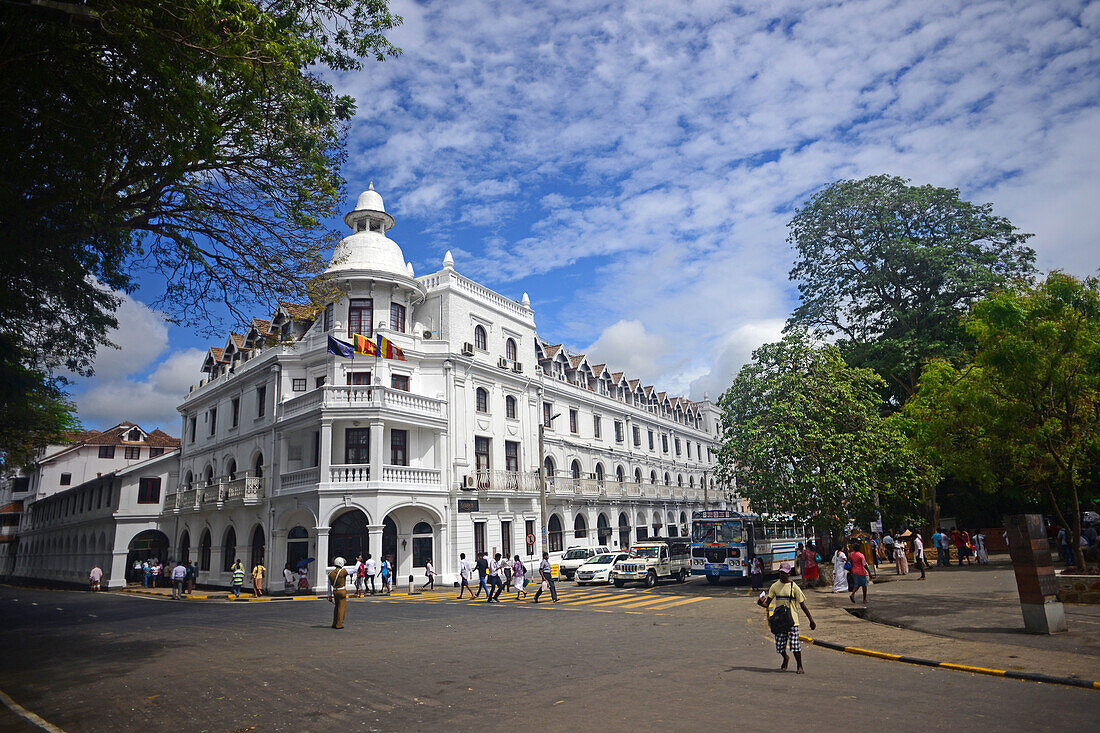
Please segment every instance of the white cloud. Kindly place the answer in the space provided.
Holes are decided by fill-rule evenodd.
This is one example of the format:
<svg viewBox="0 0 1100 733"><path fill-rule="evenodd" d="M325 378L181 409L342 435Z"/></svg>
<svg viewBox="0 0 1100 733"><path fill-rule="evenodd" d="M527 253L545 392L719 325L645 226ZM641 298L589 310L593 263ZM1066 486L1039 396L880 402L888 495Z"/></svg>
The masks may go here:
<svg viewBox="0 0 1100 733"><path fill-rule="evenodd" d="M661 335L648 333L640 320L627 321L623 320L615 323L603 330L599 338L584 351L592 363L605 363L615 371L625 371L630 378L637 378L647 382L662 374L661 362L668 353L669 340Z"/></svg>
<svg viewBox="0 0 1100 733"><path fill-rule="evenodd" d="M107 334L108 340L119 348L99 347L94 363L94 370L97 377L109 380L137 373L145 369L164 351L168 343L168 330L164 316L126 294L115 291L121 302L116 312L118 327Z"/></svg>
<svg viewBox="0 0 1100 733"><path fill-rule="evenodd" d="M123 377L114 379L96 378L84 392L76 396L80 419L85 426L102 427L116 424L123 420L130 420L149 430L159 427L174 436L179 436L180 420L176 408L182 401L190 386L197 381L205 351L194 348L173 352L164 359L151 374L144 378Z"/></svg>
<svg viewBox="0 0 1100 733"><path fill-rule="evenodd" d="M785 319L772 319L751 323L743 324L729 333L718 350L718 355L708 373L692 381L690 389L690 397L697 400L703 398L705 392L714 402L729 387L742 366L749 361L754 350L764 344L780 340Z"/></svg>

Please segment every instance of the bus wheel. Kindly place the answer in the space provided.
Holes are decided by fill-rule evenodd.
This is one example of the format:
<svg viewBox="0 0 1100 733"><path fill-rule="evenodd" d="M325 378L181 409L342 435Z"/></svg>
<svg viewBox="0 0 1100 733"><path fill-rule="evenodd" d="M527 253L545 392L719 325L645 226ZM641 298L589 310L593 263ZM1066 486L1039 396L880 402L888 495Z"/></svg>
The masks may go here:
<svg viewBox="0 0 1100 733"><path fill-rule="evenodd" d="M709 574L705 576L707 580L710 585L716 585L720 582L720 577L716 575L711 575Z"/></svg>
<svg viewBox="0 0 1100 733"><path fill-rule="evenodd" d="M625 581L621 580L616 580L615 579L614 584L616 588L623 588L625 585Z"/></svg>
<svg viewBox="0 0 1100 733"><path fill-rule="evenodd" d="M646 576L644 584L646 588L654 588L657 584L657 577L655 571L650 571Z"/></svg>
<svg viewBox="0 0 1100 733"><path fill-rule="evenodd" d="M678 576L678 583L685 583L688 577L688 573L685 569L681 569Z"/></svg>

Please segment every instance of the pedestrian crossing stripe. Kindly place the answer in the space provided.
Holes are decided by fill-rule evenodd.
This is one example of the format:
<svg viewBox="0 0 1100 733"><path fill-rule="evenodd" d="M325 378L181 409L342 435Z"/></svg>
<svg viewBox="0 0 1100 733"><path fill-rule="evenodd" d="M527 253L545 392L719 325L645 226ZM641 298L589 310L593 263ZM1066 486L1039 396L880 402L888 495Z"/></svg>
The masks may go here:
<svg viewBox="0 0 1100 733"><path fill-rule="evenodd" d="M593 598L575 601L564 600L565 605L584 605L588 604L609 605L607 606L631 603L639 600L633 596L624 597L613 595L608 595Z"/></svg>
<svg viewBox="0 0 1100 733"><path fill-rule="evenodd" d="M626 609L633 609L648 606L654 606L668 602L668 597L661 597L659 598L650 598L640 601L623 605L619 607Z"/></svg>

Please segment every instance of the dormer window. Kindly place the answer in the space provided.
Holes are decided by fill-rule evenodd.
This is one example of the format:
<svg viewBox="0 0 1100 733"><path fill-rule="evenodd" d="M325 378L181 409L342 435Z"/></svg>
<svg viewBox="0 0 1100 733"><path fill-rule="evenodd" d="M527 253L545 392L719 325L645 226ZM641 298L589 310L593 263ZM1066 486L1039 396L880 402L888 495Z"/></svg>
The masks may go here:
<svg viewBox="0 0 1100 733"><path fill-rule="evenodd" d="M141 431L137 428L132 428L127 434L125 440L129 442L142 442L142 436Z"/></svg>

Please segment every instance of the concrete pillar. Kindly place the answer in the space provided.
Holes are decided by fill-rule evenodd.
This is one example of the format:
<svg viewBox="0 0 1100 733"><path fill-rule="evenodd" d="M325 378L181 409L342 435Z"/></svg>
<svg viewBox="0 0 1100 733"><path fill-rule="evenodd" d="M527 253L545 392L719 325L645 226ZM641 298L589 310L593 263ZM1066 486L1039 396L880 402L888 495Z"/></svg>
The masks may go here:
<svg viewBox="0 0 1100 733"><path fill-rule="evenodd" d="M109 567L103 567L106 576L100 586L110 589L115 589L124 588L126 584L126 578L128 551L124 550L112 553Z"/></svg>
<svg viewBox="0 0 1100 733"><path fill-rule="evenodd" d="M271 546L266 549L268 574L266 580L267 591L282 591L284 583L283 569L287 562L286 551L286 541L288 530L282 529L274 529L271 534Z"/></svg>
<svg viewBox="0 0 1100 733"><path fill-rule="evenodd" d="M327 574L331 560L329 556L329 527L315 527L316 537L316 560L314 564L314 591L318 593L327 593Z"/></svg>
<svg viewBox="0 0 1100 733"><path fill-rule="evenodd" d="M370 480L377 483L383 479L383 467L386 457L384 454L384 443L385 423L380 420L371 422L370 431Z"/></svg>
<svg viewBox="0 0 1100 733"><path fill-rule="evenodd" d="M330 472L332 461L332 422L329 418L321 420L319 454L319 484L327 484L330 480Z"/></svg>
<svg viewBox="0 0 1100 733"><path fill-rule="evenodd" d="M368 553L372 555L379 568L381 564L382 536L384 525L367 525L368 535Z"/></svg>

